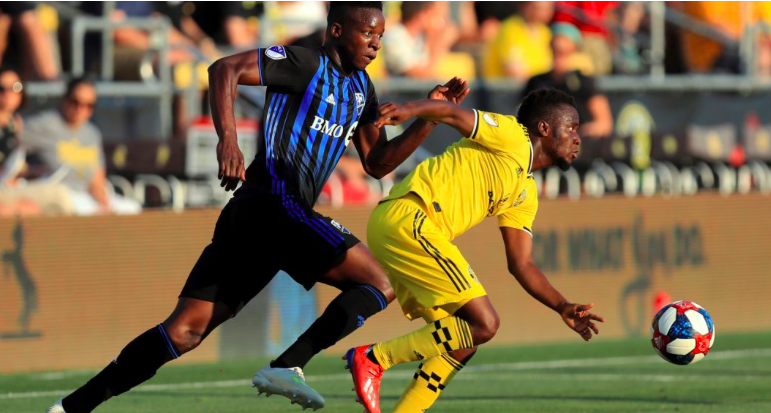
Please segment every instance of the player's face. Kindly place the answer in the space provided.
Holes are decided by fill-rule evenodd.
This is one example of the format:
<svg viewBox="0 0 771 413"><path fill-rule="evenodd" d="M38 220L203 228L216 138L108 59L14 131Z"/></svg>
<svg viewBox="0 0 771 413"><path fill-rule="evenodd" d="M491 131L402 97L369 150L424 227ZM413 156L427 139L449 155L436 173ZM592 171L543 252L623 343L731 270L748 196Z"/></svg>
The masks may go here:
<svg viewBox="0 0 771 413"><path fill-rule="evenodd" d="M381 40L384 32L385 20L381 11L374 9L358 9L351 15L346 23L341 35L340 40L343 64L347 63L357 70L365 70L368 65L377 57L377 54L381 47Z"/></svg>
<svg viewBox="0 0 771 413"><path fill-rule="evenodd" d="M553 127L552 138L547 150L553 161L553 164L558 166L563 170L567 170L570 166L573 160L578 156L581 140L578 134L579 118L577 111L572 107L566 105L558 110L558 114L554 117L555 121Z"/></svg>

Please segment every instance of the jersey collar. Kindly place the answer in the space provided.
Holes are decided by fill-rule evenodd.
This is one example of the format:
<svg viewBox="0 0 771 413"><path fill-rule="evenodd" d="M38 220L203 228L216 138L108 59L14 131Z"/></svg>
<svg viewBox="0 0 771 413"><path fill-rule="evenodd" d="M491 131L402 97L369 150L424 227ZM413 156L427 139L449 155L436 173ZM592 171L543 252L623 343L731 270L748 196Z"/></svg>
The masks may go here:
<svg viewBox="0 0 771 413"><path fill-rule="evenodd" d="M324 47L321 47L321 53L326 57L329 62L329 64L333 69L331 72L333 76L338 78L342 77L343 78L350 77L354 75L360 71L355 70L347 75L343 68L330 54Z"/></svg>

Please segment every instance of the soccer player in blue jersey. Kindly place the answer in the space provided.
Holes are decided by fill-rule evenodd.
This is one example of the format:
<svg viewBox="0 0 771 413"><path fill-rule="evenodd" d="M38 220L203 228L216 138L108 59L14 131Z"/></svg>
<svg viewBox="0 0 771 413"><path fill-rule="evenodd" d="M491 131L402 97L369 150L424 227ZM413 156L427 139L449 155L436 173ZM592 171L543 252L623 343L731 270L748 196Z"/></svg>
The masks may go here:
<svg viewBox="0 0 771 413"><path fill-rule="evenodd" d="M215 227L213 238L192 270L171 315L130 342L110 364L86 384L48 409L48 413L89 413L101 403L150 379L162 365L196 348L213 329L236 314L271 281L277 271L283 270L308 290L318 281L338 288L342 291L304 334L277 359L254 375L253 382L260 392L284 395L305 408L323 408L324 398L305 383L302 368L315 354L342 339L395 298L387 277L365 246L344 226L312 209L320 192L348 143L352 141L360 154L363 167L372 177L381 178L407 158L425 139L435 124L418 119L403 134L388 141L384 130L373 123L377 116L378 98L365 69L376 57L385 26L381 2L331 2L325 44L318 50L284 46L262 48L220 59L210 67L210 100L215 126L220 140L216 150L223 187L233 191L241 180L243 184L223 210ZM267 86L267 92L258 154L247 170L237 143L233 104L237 85ZM459 103L469 92L466 82L456 78L432 91L428 97Z"/></svg>

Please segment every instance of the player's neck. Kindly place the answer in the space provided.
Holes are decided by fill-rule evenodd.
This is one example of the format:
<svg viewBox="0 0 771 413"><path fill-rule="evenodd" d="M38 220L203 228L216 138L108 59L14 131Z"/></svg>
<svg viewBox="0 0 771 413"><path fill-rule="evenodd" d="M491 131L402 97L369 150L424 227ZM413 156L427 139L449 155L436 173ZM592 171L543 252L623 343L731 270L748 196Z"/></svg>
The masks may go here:
<svg viewBox="0 0 771 413"><path fill-rule="evenodd" d="M553 161L544 151L542 145L541 138L540 137L533 139L531 139L532 143L533 151L533 161L532 172L552 165Z"/></svg>
<svg viewBox="0 0 771 413"><path fill-rule="evenodd" d="M354 69L352 64L345 65L341 57L334 45L325 42L322 47L330 57L337 66L342 69L346 77L347 76L352 73Z"/></svg>

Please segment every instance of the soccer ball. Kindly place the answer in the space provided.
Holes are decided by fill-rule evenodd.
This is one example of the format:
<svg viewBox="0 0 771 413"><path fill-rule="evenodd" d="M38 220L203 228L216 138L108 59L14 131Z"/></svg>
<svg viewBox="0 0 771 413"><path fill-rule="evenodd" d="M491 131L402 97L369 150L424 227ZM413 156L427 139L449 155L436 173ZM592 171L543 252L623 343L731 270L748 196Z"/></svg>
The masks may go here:
<svg viewBox="0 0 771 413"><path fill-rule="evenodd" d="M715 329L712 319L705 309L693 302L683 300L670 303L665 306L654 316L651 329L652 345L660 356L669 362L680 365L687 365L701 360L709 351L715 341Z"/></svg>

